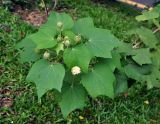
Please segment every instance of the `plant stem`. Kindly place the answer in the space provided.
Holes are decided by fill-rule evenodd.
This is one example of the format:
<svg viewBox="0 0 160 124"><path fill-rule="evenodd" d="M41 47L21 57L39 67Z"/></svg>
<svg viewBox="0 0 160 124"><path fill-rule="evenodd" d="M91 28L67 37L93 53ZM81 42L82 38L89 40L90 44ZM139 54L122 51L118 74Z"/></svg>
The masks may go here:
<svg viewBox="0 0 160 124"><path fill-rule="evenodd" d="M45 10L47 17L48 15L48 10L46 5L44 1L45 0L42 0L42 2L44 5Z"/></svg>
<svg viewBox="0 0 160 124"><path fill-rule="evenodd" d="M155 29L153 33L155 33L160 30L160 26L159 21L158 21L155 19L153 19L153 22L156 27L157 27L156 31Z"/></svg>
<svg viewBox="0 0 160 124"><path fill-rule="evenodd" d="M158 28L153 31L154 34L158 32L160 29Z"/></svg>
<svg viewBox="0 0 160 124"><path fill-rule="evenodd" d="M73 75L72 81L71 88L73 88L74 84L75 77Z"/></svg>
<svg viewBox="0 0 160 124"><path fill-rule="evenodd" d="M58 1L59 0L54 0L54 5L53 9L55 9L57 5Z"/></svg>

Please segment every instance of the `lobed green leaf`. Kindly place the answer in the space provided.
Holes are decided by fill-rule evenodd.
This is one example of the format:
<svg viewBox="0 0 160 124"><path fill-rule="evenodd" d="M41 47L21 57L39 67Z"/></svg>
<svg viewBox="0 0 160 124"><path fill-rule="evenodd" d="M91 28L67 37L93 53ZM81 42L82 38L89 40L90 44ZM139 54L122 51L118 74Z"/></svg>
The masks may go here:
<svg viewBox="0 0 160 124"><path fill-rule="evenodd" d="M24 39L16 45L16 49L18 49L20 54L20 61L23 62L33 62L39 59L40 57L40 55L36 53L36 49L37 45L30 39L28 38L26 38Z"/></svg>
<svg viewBox="0 0 160 124"><path fill-rule="evenodd" d="M37 88L38 97L41 98L41 96L42 96L49 90L53 89L53 88L59 91L61 91L62 86L63 82L63 79L65 75L65 70L63 66L64 65L58 64L51 64L46 60L40 59L42 60L40 60L33 64L32 68L30 69L29 74L28 74L26 79L28 80L26 81L34 82L36 84Z"/></svg>
<svg viewBox="0 0 160 124"><path fill-rule="evenodd" d="M101 95L104 95L109 97L112 98L114 97L114 90L113 85L115 81L115 77L111 69L108 65L107 63L100 63L96 65L95 66L92 70L92 71L87 74L82 76L82 78L81 82L91 96L94 98Z"/></svg>
<svg viewBox="0 0 160 124"><path fill-rule="evenodd" d="M91 29L89 33L88 31L87 38L89 39L87 43L86 44L88 48L94 56L98 57L107 58L112 58L111 51L115 48L119 46L119 40L113 35L112 35L110 31L105 29L93 28L95 29Z"/></svg>
<svg viewBox="0 0 160 124"><path fill-rule="evenodd" d="M85 103L87 95L85 90L81 84L75 84L72 86L64 86L62 89L62 99L60 103L61 110L63 114L64 117L66 118L68 114L72 111L76 109L82 109L85 105Z"/></svg>

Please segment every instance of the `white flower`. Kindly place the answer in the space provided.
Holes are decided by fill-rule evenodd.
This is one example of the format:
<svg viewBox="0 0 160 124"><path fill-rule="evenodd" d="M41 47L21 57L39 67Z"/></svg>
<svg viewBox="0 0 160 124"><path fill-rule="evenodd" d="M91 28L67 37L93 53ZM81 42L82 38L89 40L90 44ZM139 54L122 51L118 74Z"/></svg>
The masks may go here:
<svg viewBox="0 0 160 124"><path fill-rule="evenodd" d="M70 45L70 41L68 40L66 40L63 42L66 47L68 47Z"/></svg>
<svg viewBox="0 0 160 124"><path fill-rule="evenodd" d="M45 59L48 59L50 57L50 53L46 51L43 55L44 60Z"/></svg>
<svg viewBox="0 0 160 124"><path fill-rule="evenodd" d="M57 21L57 26L58 28L62 28L63 26L63 24L60 20L58 23Z"/></svg>
<svg viewBox="0 0 160 124"><path fill-rule="evenodd" d="M81 41L81 37L82 36L78 35L76 37L75 35L75 40L77 43Z"/></svg>
<svg viewBox="0 0 160 124"><path fill-rule="evenodd" d="M73 75L77 75L81 73L81 71L80 67L76 66L75 66L73 67L72 67L71 71Z"/></svg>

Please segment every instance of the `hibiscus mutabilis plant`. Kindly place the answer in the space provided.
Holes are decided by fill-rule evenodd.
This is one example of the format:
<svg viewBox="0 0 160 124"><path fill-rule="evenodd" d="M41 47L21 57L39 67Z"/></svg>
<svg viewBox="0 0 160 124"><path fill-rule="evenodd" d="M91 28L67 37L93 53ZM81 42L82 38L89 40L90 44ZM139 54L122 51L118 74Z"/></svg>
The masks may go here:
<svg viewBox="0 0 160 124"><path fill-rule="evenodd" d="M89 17L80 19L74 22L70 16L64 13L61 14L53 12L50 15L46 23L40 27L39 31L34 34L30 35L25 38L19 43L17 44L17 48L20 53L20 60L23 62L34 62L34 63L27 76L27 81L36 83L37 91L39 99L49 90L54 89L60 93L61 99L59 103L62 112L65 118L72 111L79 108L83 108L87 100L88 93L92 98L102 95L112 98L114 97L116 82L116 77L114 73L116 68L121 68L120 59L120 54L114 50L119 46L119 40L111 34L112 33L108 30L94 27L93 20Z"/></svg>

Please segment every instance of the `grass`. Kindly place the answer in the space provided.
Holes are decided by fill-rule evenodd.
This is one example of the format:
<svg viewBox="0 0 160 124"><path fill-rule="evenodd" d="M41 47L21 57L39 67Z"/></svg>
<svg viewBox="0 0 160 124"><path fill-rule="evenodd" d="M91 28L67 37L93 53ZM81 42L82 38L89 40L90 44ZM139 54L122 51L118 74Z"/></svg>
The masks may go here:
<svg viewBox="0 0 160 124"><path fill-rule="evenodd" d="M36 92L36 88L34 84L25 82L25 78L32 63L26 64L22 64L18 62L18 55L14 48L16 43L20 41L25 35L30 34L36 31L37 29L23 22L18 18L3 9L0 9L0 20L1 24L0 35L0 88L0 98L10 98L14 101L12 107L6 107L0 108L0 124L56 124L54 123L61 124L71 123L74 124L117 124L156 124L160 123L160 89L154 89L147 91L145 87L143 87L139 84L134 85L128 92L129 96L121 95L112 100L104 97L91 100L91 103L87 103L87 105L84 110L77 110L70 114L67 120L64 120L61 113L59 108L55 101L55 98L52 91L46 94L42 99L42 103L38 103ZM138 23L135 21L134 16L139 13L135 11L118 3L97 4L90 3L86 0L68 0L60 2L59 6L67 8L66 11L72 15L77 18L87 16L91 16L94 20L95 26L106 28L111 30L117 37L126 42L130 42L131 38L127 35L127 31L133 27L138 26ZM148 100L149 104L144 101ZM3 91L7 90L7 92Z"/></svg>

